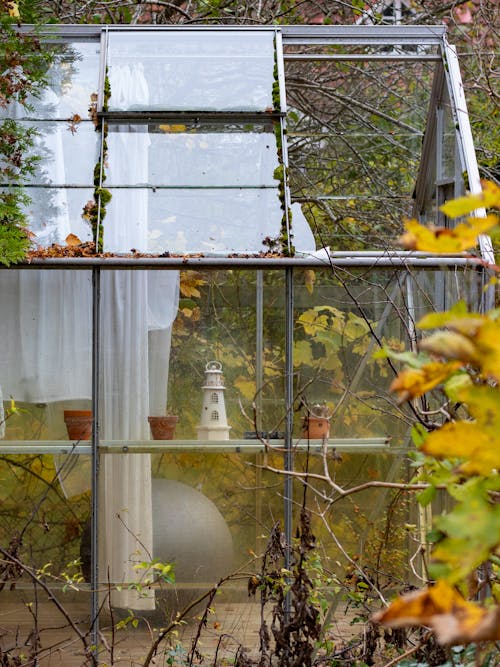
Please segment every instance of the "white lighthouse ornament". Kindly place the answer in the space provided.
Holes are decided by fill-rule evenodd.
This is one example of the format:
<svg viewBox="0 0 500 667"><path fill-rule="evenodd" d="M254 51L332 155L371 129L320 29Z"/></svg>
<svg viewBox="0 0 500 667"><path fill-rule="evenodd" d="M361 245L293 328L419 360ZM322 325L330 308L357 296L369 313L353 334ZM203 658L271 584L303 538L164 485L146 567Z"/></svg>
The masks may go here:
<svg viewBox="0 0 500 667"><path fill-rule="evenodd" d="M203 388L203 399L200 424L198 427L198 439L211 441L216 440L229 440L229 435L230 427L227 423L224 395L225 388L223 384L222 366L220 362L215 361L207 362L205 373L206 376Z"/></svg>

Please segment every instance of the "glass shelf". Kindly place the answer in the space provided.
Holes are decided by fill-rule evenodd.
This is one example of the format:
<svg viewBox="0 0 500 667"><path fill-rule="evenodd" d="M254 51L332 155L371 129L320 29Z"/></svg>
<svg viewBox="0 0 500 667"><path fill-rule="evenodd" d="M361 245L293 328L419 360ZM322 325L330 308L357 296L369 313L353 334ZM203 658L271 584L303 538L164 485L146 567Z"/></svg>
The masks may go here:
<svg viewBox="0 0 500 667"><path fill-rule="evenodd" d="M262 453L266 451L279 453L284 451L284 440L270 440L268 445L258 440L241 440L234 439L219 441L181 440L127 441L112 441L104 440L100 442L99 452L109 454L138 453L154 453L166 451L178 452L237 453ZM90 441L57 441L24 440L20 441L0 441L0 454L25 454L29 453L48 454L83 454L88 455L92 453L92 446ZM328 449L335 449L339 451L370 452L390 449L390 438L334 438L328 440L327 445ZM302 451L307 449L308 445L313 452L321 452L323 444L321 440L313 440L293 439L293 450Z"/></svg>

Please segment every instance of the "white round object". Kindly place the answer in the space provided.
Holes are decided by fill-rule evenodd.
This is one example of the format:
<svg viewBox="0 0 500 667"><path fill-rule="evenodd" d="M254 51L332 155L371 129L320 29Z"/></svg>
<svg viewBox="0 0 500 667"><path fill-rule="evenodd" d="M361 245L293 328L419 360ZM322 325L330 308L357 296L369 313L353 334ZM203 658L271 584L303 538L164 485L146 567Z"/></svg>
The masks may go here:
<svg viewBox="0 0 500 667"><path fill-rule="evenodd" d="M153 538L153 556L164 562L174 562L176 583L195 583L212 585L231 572L233 564L233 547L231 534L223 517L213 502L194 488L174 480L156 478L152 480Z"/></svg>

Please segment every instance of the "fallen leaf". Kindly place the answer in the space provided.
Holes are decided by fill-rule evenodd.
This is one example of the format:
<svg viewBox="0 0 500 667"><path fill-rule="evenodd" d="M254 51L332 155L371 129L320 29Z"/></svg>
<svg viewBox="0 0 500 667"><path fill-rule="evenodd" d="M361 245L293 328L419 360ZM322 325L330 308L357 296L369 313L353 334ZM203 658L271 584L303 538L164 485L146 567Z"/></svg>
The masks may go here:
<svg viewBox="0 0 500 667"><path fill-rule="evenodd" d="M8 13L9 11L9 16L13 18L20 18L18 3L12 1L7 3Z"/></svg>
<svg viewBox="0 0 500 667"><path fill-rule="evenodd" d="M71 233L66 237L65 241L68 246L74 246L81 245L81 240L75 235Z"/></svg>

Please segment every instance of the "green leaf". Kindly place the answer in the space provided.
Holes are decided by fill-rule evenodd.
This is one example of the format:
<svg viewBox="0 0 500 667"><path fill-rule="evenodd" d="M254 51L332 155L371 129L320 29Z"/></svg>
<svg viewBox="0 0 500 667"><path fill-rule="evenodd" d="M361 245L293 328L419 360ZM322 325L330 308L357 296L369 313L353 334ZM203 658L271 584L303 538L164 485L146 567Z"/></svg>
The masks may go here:
<svg viewBox="0 0 500 667"><path fill-rule="evenodd" d="M436 488L433 486L429 486L429 487L416 495L417 500L419 504L425 507L431 503L434 499L436 495Z"/></svg>
<svg viewBox="0 0 500 667"><path fill-rule="evenodd" d="M457 316L462 317L477 317L476 313L469 314L468 312L466 303L462 300L460 300L451 308L447 311L444 312L430 313L425 316L419 321L417 326L421 329L439 328L440 327L446 326L449 321L456 318Z"/></svg>
<svg viewBox="0 0 500 667"><path fill-rule="evenodd" d="M411 433L412 440L416 447L420 448L426 440L428 433L424 427L421 424L417 423L412 426Z"/></svg>

